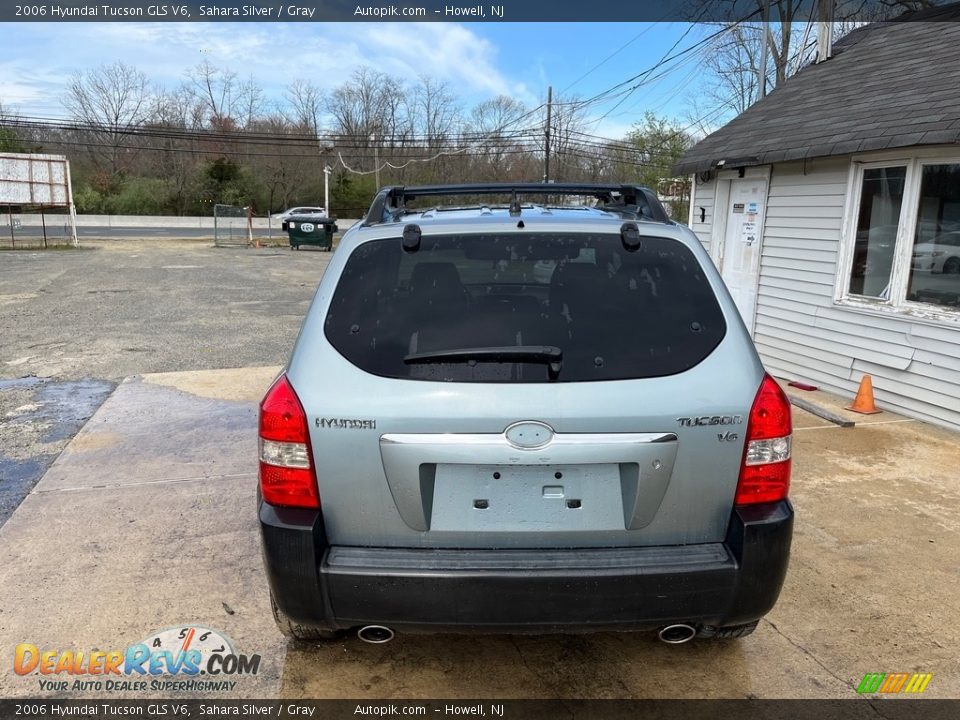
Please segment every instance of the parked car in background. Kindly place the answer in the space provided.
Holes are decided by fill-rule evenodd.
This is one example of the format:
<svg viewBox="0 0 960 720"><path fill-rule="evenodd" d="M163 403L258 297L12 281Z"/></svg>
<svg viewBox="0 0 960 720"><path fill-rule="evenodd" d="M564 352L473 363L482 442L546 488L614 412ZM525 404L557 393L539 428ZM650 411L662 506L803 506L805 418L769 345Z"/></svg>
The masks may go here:
<svg viewBox="0 0 960 720"><path fill-rule="evenodd" d="M326 211L324 207L310 206L296 206L279 213L271 215L271 219L283 221L292 215L326 215Z"/></svg>
<svg viewBox="0 0 960 720"><path fill-rule="evenodd" d="M653 192L636 186L539 184L390 187L379 192L364 220L347 231L323 276L290 360L260 405L258 515L274 618L282 632L303 640L331 639L350 629L369 642L387 642L396 630L514 632L653 630L666 643L747 636L776 602L787 570L794 514L790 501L791 405L776 381L766 374L733 300L701 243L691 231L670 221ZM512 199L478 206L437 206L436 197L498 195ZM563 196L592 196L597 207L561 203ZM412 199L428 199L429 209L413 209Z"/></svg>
<svg viewBox="0 0 960 720"><path fill-rule="evenodd" d="M940 234L929 241L916 244L913 249L912 264L913 269L934 273L955 274L960 273L960 231L954 231Z"/></svg>

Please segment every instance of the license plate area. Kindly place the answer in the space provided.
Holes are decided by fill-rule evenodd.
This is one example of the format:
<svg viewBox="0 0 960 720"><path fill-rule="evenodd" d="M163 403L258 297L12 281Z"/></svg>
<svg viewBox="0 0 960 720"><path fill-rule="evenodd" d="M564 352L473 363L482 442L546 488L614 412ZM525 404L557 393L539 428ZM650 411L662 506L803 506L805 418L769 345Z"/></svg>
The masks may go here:
<svg viewBox="0 0 960 720"><path fill-rule="evenodd" d="M519 532L624 530L623 497L619 464L561 465L485 465L437 464L436 469L432 508L431 531Z"/></svg>

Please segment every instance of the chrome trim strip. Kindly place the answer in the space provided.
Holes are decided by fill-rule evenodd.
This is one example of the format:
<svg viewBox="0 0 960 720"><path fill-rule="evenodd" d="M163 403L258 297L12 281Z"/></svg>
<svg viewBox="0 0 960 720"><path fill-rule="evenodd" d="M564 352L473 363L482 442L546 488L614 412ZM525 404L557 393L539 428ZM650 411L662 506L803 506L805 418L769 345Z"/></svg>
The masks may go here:
<svg viewBox="0 0 960 720"><path fill-rule="evenodd" d="M452 433L430 434L406 434L390 433L382 435L380 439L381 444L402 445L462 445L496 447L527 452L540 452L546 449L561 446L602 445L614 445L618 446L638 444L675 442L678 438L676 433L594 433L588 434L556 433L551 442L535 448L518 448L508 442L502 434L464 434Z"/></svg>

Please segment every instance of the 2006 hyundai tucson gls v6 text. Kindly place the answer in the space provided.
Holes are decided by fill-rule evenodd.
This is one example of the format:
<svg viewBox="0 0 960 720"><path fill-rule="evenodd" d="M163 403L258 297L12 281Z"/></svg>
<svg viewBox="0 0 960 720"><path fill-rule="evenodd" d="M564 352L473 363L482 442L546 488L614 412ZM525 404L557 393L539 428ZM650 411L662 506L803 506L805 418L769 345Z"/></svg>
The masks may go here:
<svg viewBox="0 0 960 720"><path fill-rule="evenodd" d="M791 449L790 406L778 384L766 373L723 281L693 233L669 220L651 190L634 186L550 185L387 187L377 195L366 218L345 234L319 285L288 365L261 403L259 519L275 618L282 631L300 639L326 639L353 628L367 641L387 641L395 631L552 632L594 630L657 630L666 642L747 635L774 605L786 573L794 517L788 498ZM443 196L467 196L467 205L430 205ZM593 197L588 206L557 202L568 196ZM482 204L494 193L506 200Z"/></svg>

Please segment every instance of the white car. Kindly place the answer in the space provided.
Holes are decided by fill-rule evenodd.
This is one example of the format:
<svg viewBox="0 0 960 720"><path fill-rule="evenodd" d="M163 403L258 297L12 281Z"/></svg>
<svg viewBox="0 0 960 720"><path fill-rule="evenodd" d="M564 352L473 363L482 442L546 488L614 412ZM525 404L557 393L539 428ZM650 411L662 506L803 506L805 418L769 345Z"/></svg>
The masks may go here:
<svg viewBox="0 0 960 720"><path fill-rule="evenodd" d="M271 215L272 219L282 221L293 215L321 215L326 216L326 211L324 207L302 206L290 208L280 213Z"/></svg>
<svg viewBox="0 0 960 720"><path fill-rule="evenodd" d="M929 242L919 243L914 246L912 264L914 269L936 273L955 274L960 273L960 231L955 231L940 234Z"/></svg>

